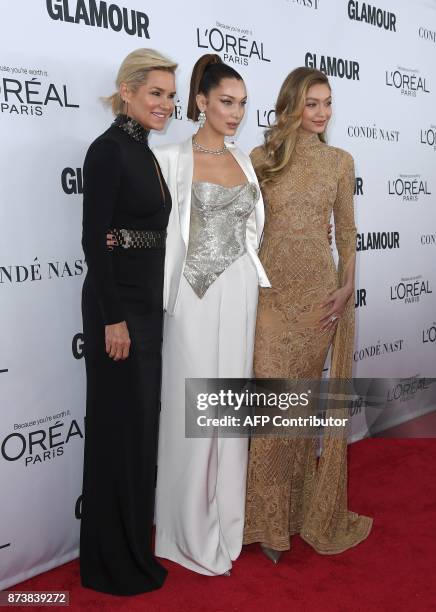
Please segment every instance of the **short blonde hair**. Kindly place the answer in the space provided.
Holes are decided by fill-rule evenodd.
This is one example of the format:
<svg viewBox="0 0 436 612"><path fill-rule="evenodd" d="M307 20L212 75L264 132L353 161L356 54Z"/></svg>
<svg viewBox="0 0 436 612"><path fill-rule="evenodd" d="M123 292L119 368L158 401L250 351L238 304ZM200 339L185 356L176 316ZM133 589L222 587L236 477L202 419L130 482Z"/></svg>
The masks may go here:
<svg viewBox="0 0 436 612"><path fill-rule="evenodd" d="M130 53L123 61L120 66L116 80L117 91L110 96L103 98L104 103L111 106L114 115L122 114L124 111L124 103L120 95L119 88L122 82L126 83L132 91L136 91L147 79L149 73L153 70L162 70L174 73L177 67L177 64L164 56L154 49L144 48L140 48Z"/></svg>

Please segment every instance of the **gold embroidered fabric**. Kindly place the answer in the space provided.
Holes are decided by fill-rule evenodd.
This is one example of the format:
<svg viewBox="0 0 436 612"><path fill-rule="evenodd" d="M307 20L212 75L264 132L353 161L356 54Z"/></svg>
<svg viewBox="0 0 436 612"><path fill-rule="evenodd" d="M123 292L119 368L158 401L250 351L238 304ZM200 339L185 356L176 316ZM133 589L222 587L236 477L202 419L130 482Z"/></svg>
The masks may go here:
<svg viewBox="0 0 436 612"><path fill-rule="evenodd" d="M256 378L320 379L329 347L332 343L331 378L351 378L354 331L354 301L351 297L335 331L322 332L318 323L322 312L320 305L334 289L342 285L343 270L355 255L356 235L353 207L354 179L354 165L352 157L344 151L322 143L316 134L300 132L291 165L276 184L267 183L263 191L266 209L266 222L260 257L273 288L260 288L256 333L254 367ZM277 551L290 549L290 536L297 533L320 554L336 554L356 545L367 537L371 529L373 519L350 512L347 507L347 439L326 433L323 438L321 458L317 459L317 439L299 436L293 439L275 438L252 438L248 474L244 543L261 542ZM339 265L336 269L327 237L327 227L333 210L335 224L335 239L339 255ZM254 165L263 148L257 147L252 154ZM336 409L326 415L339 416Z"/></svg>

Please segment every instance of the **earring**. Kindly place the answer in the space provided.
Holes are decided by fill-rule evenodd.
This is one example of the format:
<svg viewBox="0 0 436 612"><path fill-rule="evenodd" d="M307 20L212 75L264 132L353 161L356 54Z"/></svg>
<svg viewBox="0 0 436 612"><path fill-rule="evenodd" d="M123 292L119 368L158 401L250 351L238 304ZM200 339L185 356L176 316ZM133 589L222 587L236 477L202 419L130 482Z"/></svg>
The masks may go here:
<svg viewBox="0 0 436 612"><path fill-rule="evenodd" d="M206 121L206 115L204 111L202 111L199 113L198 120L199 126L201 129L204 125Z"/></svg>
<svg viewBox="0 0 436 612"><path fill-rule="evenodd" d="M123 100L124 108L124 113L127 117L128 115L128 102L125 100Z"/></svg>

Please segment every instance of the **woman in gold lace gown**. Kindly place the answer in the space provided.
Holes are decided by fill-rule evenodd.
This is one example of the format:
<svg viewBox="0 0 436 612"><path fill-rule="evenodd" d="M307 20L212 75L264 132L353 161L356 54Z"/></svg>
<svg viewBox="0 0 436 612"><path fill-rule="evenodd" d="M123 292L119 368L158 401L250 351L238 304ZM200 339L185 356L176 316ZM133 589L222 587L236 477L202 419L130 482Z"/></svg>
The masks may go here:
<svg viewBox="0 0 436 612"><path fill-rule="evenodd" d="M260 257L273 288L260 289L257 320L254 366L256 378L320 379L328 350L332 344L331 378L351 378L354 331L354 279L356 231L353 212L354 166L352 157L345 151L325 144L324 133L331 114L331 90L327 77L319 71L307 68L298 68L288 75L281 88L276 106L276 123L265 133L265 144L252 152L252 160L261 183L266 209L266 222ZM371 530L372 519L347 511L347 436L325 435L320 461L316 457L317 442L316 438L253 438L251 443L248 476L244 544L259 542L268 557L277 562L281 551L290 549L290 536L297 533L320 554L335 554L354 546L366 538ZM335 238L339 256L337 271L327 237L327 229L332 211L335 223Z"/></svg>

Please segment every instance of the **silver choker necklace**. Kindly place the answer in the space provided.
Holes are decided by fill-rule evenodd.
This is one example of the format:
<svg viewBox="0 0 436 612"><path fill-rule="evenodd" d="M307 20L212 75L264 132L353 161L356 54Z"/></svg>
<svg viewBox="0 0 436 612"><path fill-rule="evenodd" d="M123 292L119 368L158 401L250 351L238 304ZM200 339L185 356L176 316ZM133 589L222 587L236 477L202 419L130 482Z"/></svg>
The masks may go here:
<svg viewBox="0 0 436 612"><path fill-rule="evenodd" d="M221 155L226 153L228 150L227 146L224 144L223 148L219 149L209 149L203 146L196 141L195 137L193 137L192 140L193 149L200 152L205 153L217 155Z"/></svg>

